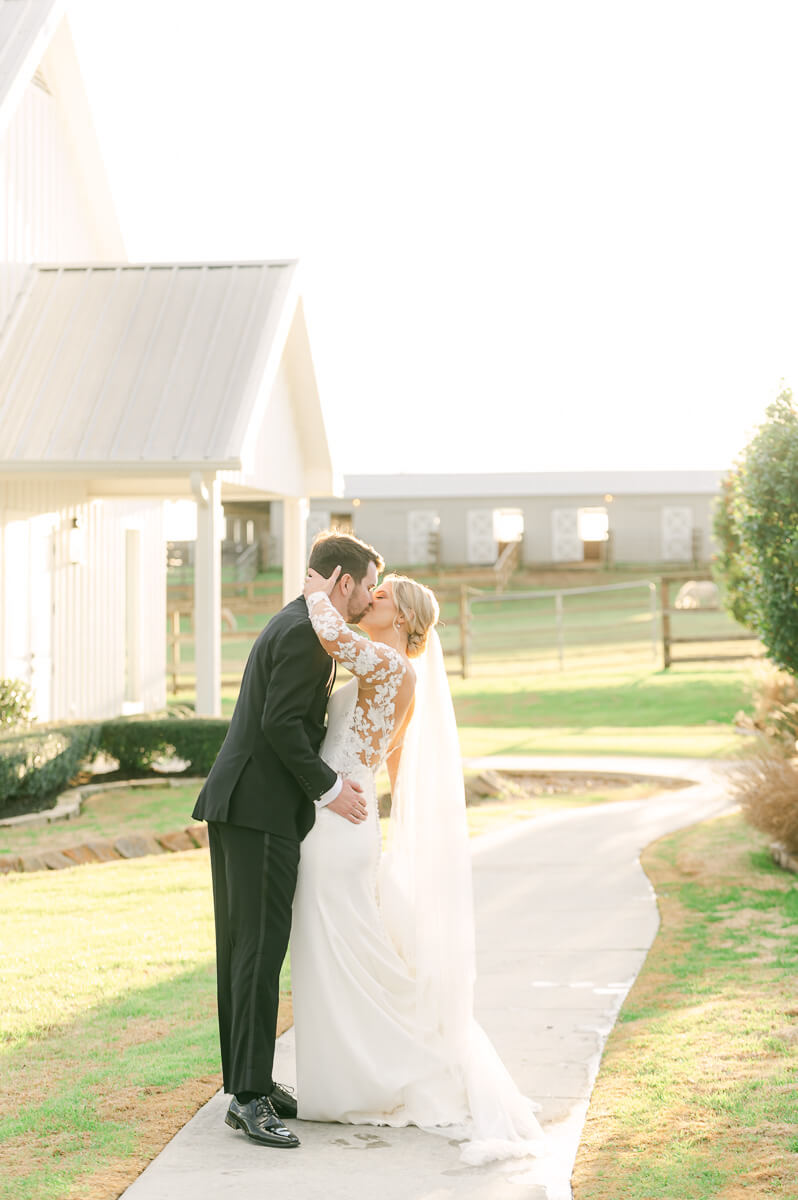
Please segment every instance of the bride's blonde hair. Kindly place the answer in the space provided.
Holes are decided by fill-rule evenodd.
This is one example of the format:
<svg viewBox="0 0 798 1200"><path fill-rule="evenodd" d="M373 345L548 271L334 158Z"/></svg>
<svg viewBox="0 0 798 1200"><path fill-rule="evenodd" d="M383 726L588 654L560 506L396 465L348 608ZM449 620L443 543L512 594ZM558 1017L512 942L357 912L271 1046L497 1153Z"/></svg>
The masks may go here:
<svg viewBox="0 0 798 1200"><path fill-rule="evenodd" d="M386 576L382 582L391 582L393 599L398 611L405 620L408 636L407 655L411 658L421 655L425 648L429 632L438 622L440 613L438 601L431 589L405 576L392 573Z"/></svg>

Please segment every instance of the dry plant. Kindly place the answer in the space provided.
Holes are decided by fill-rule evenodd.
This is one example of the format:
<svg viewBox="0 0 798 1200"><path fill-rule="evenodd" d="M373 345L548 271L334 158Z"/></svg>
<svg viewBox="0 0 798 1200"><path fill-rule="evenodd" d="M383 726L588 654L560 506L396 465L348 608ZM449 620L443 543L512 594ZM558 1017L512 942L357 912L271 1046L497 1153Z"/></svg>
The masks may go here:
<svg viewBox="0 0 798 1200"><path fill-rule="evenodd" d="M789 753L794 753L798 736L798 678L779 669L767 661L757 667L752 688L753 716L740 711L735 718L735 724L739 727L763 734L767 740L783 747Z"/></svg>
<svg viewBox="0 0 798 1200"><path fill-rule="evenodd" d="M791 853L798 853L798 758L790 758L763 738L756 752L739 764L732 773L729 781L732 794L739 804L748 823L780 843Z"/></svg>

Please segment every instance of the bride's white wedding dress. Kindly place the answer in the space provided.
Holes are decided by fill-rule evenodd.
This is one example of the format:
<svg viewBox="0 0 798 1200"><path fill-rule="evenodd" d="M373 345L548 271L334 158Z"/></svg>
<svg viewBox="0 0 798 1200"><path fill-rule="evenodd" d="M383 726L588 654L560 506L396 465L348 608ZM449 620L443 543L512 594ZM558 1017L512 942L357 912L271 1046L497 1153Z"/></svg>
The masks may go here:
<svg viewBox="0 0 798 1200"><path fill-rule="evenodd" d="M427 654L413 662L418 676L413 716L406 731L392 812L395 835L387 853L382 855L375 782L394 730L395 700L408 667L396 650L351 632L323 592L309 597L310 620L326 649L355 676L331 696L322 757L343 776L362 784L369 817L357 826L322 807L302 844L291 935L291 955L299 1118L308 1120L395 1126L447 1127L441 1132L464 1141L460 1157L473 1164L539 1152L542 1133L534 1115L537 1106L520 1094L473 1015L473 931L470 889L470 861L465 824L459 749L450 742L454 719L442 659L430 674ZM441 656L436 633L431 650Z"/></svg>

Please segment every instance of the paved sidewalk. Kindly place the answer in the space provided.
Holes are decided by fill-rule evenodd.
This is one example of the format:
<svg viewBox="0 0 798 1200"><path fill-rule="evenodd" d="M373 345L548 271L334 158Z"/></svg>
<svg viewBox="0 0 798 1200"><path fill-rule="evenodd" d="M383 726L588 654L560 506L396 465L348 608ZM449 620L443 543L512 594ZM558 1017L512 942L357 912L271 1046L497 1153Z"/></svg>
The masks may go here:
<svg viewBox="0 0 798 1200"><path fill-rule="evenodd" d="M491 758L467 764L503 769L613 772L673 776L694 781L691 787L650 798L549 814L478 839L473 848L478 957L477 1015L522 1090L540 1102L548 1143L542 1158L471 1168L460 1164L457 1147L446 1138L417 1131L297 1122L303 1146L289 1154L259 1147L223 1125L227 1099L219 1093L185 1127L124 1194L125 1200L225 1200L229 1197L278 1195L293 1200L526 1200L571 1200L570 1176L604 1042L659 927L655 896L637 858L642 848L662 835L728 809L721 766L695 760L611 758ZM293 1084L293 1032L280 1038L275 1076Z"/></svg>

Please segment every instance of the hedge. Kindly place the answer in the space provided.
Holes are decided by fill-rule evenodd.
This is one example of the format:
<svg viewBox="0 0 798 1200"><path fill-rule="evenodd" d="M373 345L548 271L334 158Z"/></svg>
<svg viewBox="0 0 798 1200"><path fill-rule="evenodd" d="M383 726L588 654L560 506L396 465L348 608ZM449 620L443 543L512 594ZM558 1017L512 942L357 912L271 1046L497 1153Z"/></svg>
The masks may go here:
<svg viewBox="0 0 798 1200"><path fill-rule="evenodd" d="M134 774L148 773L157 759L163 756L175 756L186 761L191 775L207 776L229 728L229 720L218 718L134 717L103 722L100 734L100 748L119 761L120 770Z"/></svg>
<svg viewBox="0 0 798 1200"><path fill-rule="evenodd" d="M0 735L0 813L12 809L23 808L34 809L41 806L41 802L63 790L86 759L93 759L99 746L100 734L99 722L63 725L43 725Z"/></svg>
<svg viewBox="0 0 798 1200"><path fill-rule="evenodd" d="M66 787L84 762L93 760L99 750L119 760L120 771L133 777L151 773L155 761L160 757L174 755L187 762L187 771L194 775L207 776L230 725L226 719L194 717L188 718L159 716L125 718L93 723L40 725L0 735L0 815L46 807L46 803Z"/></svg>
<svg viewBox="0 0 798 1200"><path fill-rule="evenodd" d="M33 698L33 694L29 686L17 679L0 679L0 730L7 732L13 729L29 725Z"/></svg>

